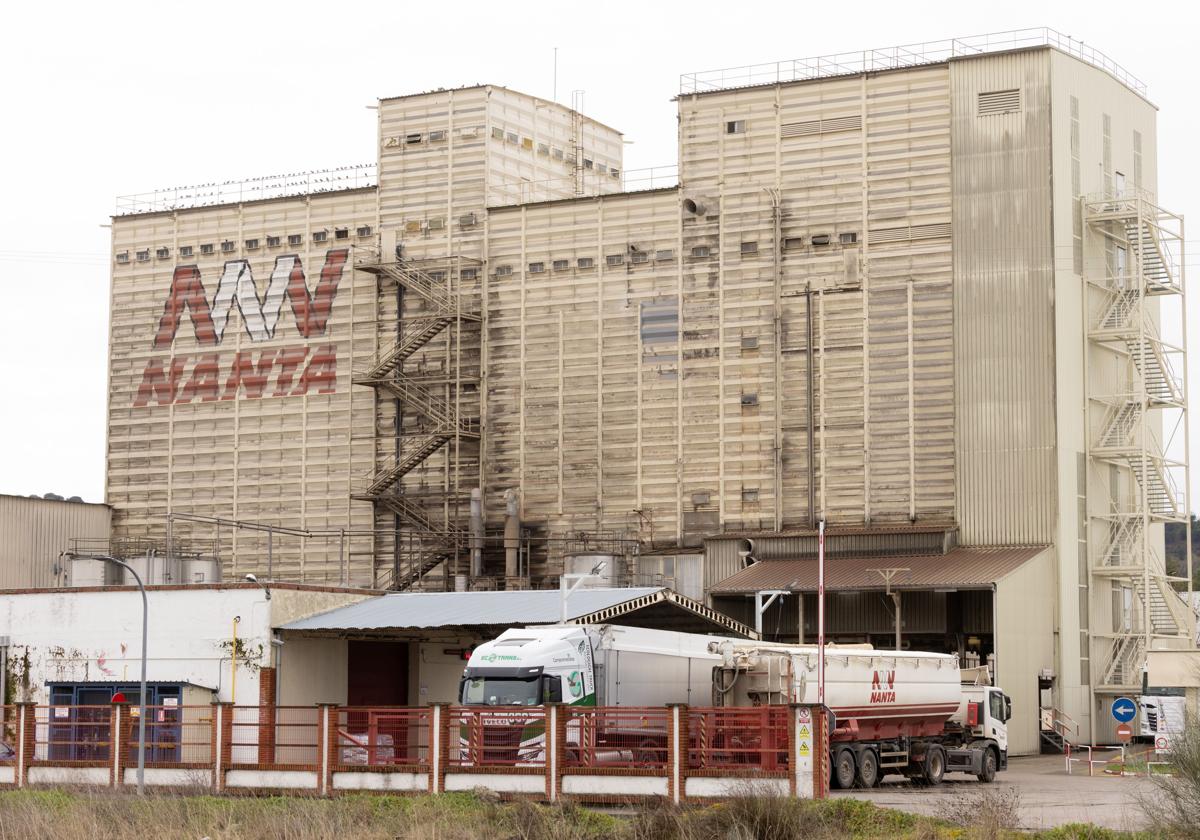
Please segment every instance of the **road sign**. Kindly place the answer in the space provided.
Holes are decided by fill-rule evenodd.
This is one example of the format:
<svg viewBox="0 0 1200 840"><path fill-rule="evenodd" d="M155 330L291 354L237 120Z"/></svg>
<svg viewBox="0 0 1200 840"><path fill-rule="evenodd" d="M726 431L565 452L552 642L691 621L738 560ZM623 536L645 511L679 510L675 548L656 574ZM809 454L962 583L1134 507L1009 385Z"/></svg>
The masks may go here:
<svg viewBox="0 0 1200 840"><path fill-rule="evenodd" d="M1128 723L1123 723L1118 726L1116 732L1118 740L1122 743L1128 743L1132 737L1132 729Z"/></svg>
<svg viewBox="0 0 1200 840"><path fill-rule="evenodd" d="M1170 741L1168 735L1158 735L1155 739L1155 750L1160 753L1167 752L1170 750Z"/></svg>
<svg viewBox="0 0 1200 840"><path fill-rule="evenodd" d="M1137 706L1131 698L1119 697L1113 701L1111 708L1111 712L1114 719L1120 723L1127 723L1133 720L1137 711Z"/></svg>

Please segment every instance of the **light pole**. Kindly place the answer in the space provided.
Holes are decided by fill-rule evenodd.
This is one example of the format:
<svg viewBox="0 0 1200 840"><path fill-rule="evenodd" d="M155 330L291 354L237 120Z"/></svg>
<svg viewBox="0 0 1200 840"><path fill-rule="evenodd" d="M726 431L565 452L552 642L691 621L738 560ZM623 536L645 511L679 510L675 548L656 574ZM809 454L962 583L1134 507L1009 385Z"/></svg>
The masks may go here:
<svg viewBox="0 0 1200 840"><path fill-rule="evenodd" d="M892 598L894 609L895 649L899 652L901 648L901 596L899 590L893 591L891 587L893 579L897 574L912 571L906 567L891 567L889 568L879 568L867 569L867 571L873 571L881 575L885 583L885 593Z"/></svg>
<svg viewBox="0 0 1200 840"><path fill-rule="evenodd" d="M137 795L144 795L146 699L147 677L148 603L144 584L139 574L126 562L110 556L99 556L98 559L117 564L131 573L136 581L141 595L143 606L142 627L141 668L139 703L138 750L137 773ZM119 745L114 743L114 749L118 749Z"/></svg>
<svg viewBox="0 0 1200 840"><path fill-rule="evenodd" d="M561 574L560 579L560 595L561 617L560 624L566 624L568 619L568 611L567 602L570 595L588 578L600 576L608 562L601 559L592 569L589 573ZM573 584L568 588L567 580L574 580Z"/></svg>

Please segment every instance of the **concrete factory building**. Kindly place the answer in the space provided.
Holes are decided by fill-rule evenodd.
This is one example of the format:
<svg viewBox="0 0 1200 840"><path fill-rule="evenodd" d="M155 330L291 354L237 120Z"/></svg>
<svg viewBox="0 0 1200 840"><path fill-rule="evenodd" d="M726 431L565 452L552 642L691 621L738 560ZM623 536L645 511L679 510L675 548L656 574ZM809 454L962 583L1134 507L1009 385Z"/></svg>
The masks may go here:
<svg viewBox="0 0 1200 840"><path fill-rule="evenodd" d="M910 606L922 641L969 658L1020 659L1006 688L1026 723L1043 706L1078 722L1082 739L1107 740L1107 706L1118 693L1140 690L1151 649L1192 647L1194 619L1172 592L1163 559L1163 523L1187 520L1182 220L1157 206L1156 110L1141 83L1105 56L1046 29L684 76L679 96L678 179L624 172L621 133L565 106L490 84L378 100L378 161L371 166L161 192L126 199L114 220L107 492L118 538L160 539L166 558L202 556L279 580L400 589L534 589L605 559L606 585L665 584L755 625L755 591L809 592L817 521L829 523L829 548L852 585L835 638L888 644L895 610ZM777 598L762 616L765 635L793 639L813 622L812 595ZM1022 580L1023 597L987 594ZM1040 643L1026 644L1026 627L1046 627Z"/></svg>

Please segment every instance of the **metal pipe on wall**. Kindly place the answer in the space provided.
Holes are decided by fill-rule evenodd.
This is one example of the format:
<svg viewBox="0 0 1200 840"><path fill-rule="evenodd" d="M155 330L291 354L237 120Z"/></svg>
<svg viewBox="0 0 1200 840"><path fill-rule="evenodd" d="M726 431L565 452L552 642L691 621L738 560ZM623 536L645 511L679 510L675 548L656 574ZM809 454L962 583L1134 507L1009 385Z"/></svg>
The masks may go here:
<svg viewBox="0 0 1200 840"><path fill-rule="evenodd" d="M813 292L810 285L805 291L806 307L805 313L806 318L806 432L808 495L808 519L810 528L816 528L816 480L814 430L814 375L813 352Z"/></svg>
<svg viewBox="0 0 1200 840"><path fill-rule="evenodd" d="M477 487L471 489L470 501L470 573L473 579L482 575L482 553L484 541L484 521L482 509L482 489ZM506 521L506 537L507 535L507 519Z"/></svg>
<svg viewBox="0 0 1200 840"><path fill-rule="evenodd" d="M510 579L519 576L520 518L519 492L515 489L510 489L505 492L505 500L506 508L504 534L505 560L505 576Z"/></svg>

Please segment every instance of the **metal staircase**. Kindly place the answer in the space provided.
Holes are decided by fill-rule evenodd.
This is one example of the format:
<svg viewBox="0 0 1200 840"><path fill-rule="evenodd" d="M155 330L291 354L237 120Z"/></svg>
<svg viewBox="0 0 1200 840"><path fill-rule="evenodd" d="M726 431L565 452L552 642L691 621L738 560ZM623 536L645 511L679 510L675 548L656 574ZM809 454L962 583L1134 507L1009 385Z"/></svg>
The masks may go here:
<svg viewBox="0 0 1200 840"><path fill-rule="evenodd" d="M477 287L463 280L463 267L476 263L454 257L441 260L370 262L356 266L378 277L382 311L399 305L395 336L366 366L354 372L353 383L374 388L382 404L394 406L396 436L378 440L376 468L358 481L351 498L373 502L379 515L399 523L393 538L393 563L376 571L376 586L400 590L427 586L426 576L436 568L443 567L442 586L450 579L449 566L459 561L467 547L466 531L456 525L456 509L463 490L478 484L479 401L477 391L467 400L463 392L477 384L477 374L467 369L462 360L464 343L477 346L480 305ZM398 285L400 304L390 304ZM436 499L426 491L437 489Z"/></svg>
<svg viewBox="0 0 1200 840"><path fill-rule="evenodd" d="M1183 219L1156 207L1143 192L1081 198L1092 252L1104 255L1084 264L1084 299L1088 314L1085 360L1088 424L1086 493L1088 501L1089 576L1086 582L1090 647L1084 655L1102 665L1091 672L1095 690L1106 694L1139 689L1146 655L1155 638L1193 639L1195 617L1172 607L1176 594L1161 557L1160 529L1150 527L1165 522L1186 522L1189 503L1187 496L1186 426L1181 417L1188 401L1183 373L1186 349L1161 340L1163 324L1168 314L1183 324ZM1101 262L1103 271L1088 270Z"/></svg>

